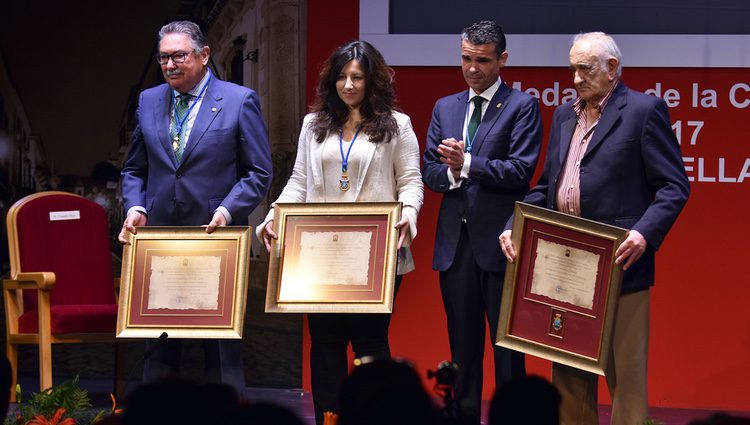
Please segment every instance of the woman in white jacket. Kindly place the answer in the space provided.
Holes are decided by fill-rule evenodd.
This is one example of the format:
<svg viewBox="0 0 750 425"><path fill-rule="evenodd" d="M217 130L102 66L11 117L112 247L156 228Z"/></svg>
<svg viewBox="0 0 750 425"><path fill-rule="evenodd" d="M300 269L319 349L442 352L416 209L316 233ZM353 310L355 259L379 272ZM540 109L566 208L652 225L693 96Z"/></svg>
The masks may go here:
<svg viewBox="0 0 750 425"><path fill-rule="evenodd" d="M408 246L417 233L417 216L423 201L423 188L420 171L418 143L408 116L394 110L395 96L392 83L393 71L386 64L381 54L366 41L354 41L339 48L328 58L321 72L315 101L311 113L305 117L299 139L297 156L292 175L276 202L403 202L402 215L396 226L399 230L399 247L396 286L400 284L402 275L414 269L414 263ZM312 389L317 424L322 424L324 411L337 412L336 393L348 370L347 347L350 341L356 357L389 357L388 330L390 314L321 314L308 314L311 343L311 365ZM259 237L270 251L272 239L276 238L272 209L263 223L257 227Z"/></svg>

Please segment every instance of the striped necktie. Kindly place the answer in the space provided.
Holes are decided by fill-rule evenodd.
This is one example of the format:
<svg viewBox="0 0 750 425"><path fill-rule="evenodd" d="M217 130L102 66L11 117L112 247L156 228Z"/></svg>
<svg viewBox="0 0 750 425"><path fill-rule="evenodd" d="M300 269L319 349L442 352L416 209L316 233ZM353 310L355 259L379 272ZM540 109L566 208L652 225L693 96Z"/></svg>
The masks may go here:
<svg viewBox="0 0 750 425"><path fill-rule="evenodd" d="M186 114L188 114L189 108L189 103L192 96L189 94L182 94L177 97L177 104L172 118L171 127L171 134L174 145L175 156L178 163L182 162L182 157L186 144L186 139L187 119ZM179 135L178 132L178 126L179 128Z"/></svg>

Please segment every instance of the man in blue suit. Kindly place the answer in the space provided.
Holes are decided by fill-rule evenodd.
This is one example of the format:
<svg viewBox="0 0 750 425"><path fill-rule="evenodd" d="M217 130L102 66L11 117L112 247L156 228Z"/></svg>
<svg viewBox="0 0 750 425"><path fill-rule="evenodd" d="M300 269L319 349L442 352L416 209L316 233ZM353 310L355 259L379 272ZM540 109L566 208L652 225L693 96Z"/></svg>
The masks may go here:
<svg viewBox="0 0 750 425"><path fill-rule="evenodd" d="M688 199L689 185L677 140L672 130L667 106L663 100L629 89L621 80L621 54L614 40L604 33L587 33L577 35L570 51L570 64L579 98L557 108L554 114L544 171L537 185L525 198L524 202L628 229L626 240L616 250L616 263L623 265L624 275L612 342L612 352L605 375L612 399L612 424L642 424L648 417L647 368L649 318L649 287L654 284L655 254ZM563 424L598 424L597 409L598 376L578 369L553 363L552 381L562 394L561 417ZM509 261L514 261L516 252L511 240L511 231L506 229L500 237L500 245Z"/></svg>
<svg viewBox="0 0 750 425"><path fill-rule="evenodd" d="M513 209L515 201L522 199L526 193L538 159L542 134L538 103L535 98L509 87L498 75L508 56L504 34L496 22L480 21L463 30L461 47L462 71L469 89L437 100L429 128L422 172L424 182L431 190L443 194L437 228L432 269L439 271L442 296L446 313L452 358L459 368L455 388L457 404L465 423L479 424L482 391L485 320L489 323L490 339L493 343L496 385L525 374L524 355L494 345L498 319L505 261L496 241Z"/></svg>
<svg viewBox="0 0 750 425"><path fill-rule="evenodd" d="M247 224L248 216L264 197L270 184L272 168L265 124L262 119L257 94L250 89L219 80L207 67L210 50L199 27L188 20L166 24L159 32L159 50L157 58L167 83L144 91L140 95L136 126L127 160L122 171L122 187L126 217L119 239L127 244L128 232L136 233L136 226L191 226L206 225L206 232L211 233L218 226ZM229 384L242 391L245 387L240 340L207 340L205 345L208 380ZM144 380L148 382L178 374L181 341L169 339L156 348L144 364Z"/></svg>

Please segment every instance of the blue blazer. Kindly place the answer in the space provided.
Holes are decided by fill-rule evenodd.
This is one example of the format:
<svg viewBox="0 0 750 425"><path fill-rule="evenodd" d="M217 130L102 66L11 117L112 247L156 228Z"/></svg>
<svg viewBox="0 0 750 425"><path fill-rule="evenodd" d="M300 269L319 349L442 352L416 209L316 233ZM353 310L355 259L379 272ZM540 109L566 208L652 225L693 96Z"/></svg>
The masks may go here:
<svg viewBox="0 0 750 425"><path fill-rule="evenodd" d="M468 90L437 100L428 132L422 172L424 183L432 190L443 194L438 220L432 268L439 271L446 271L452 264L461 232L462 220L466 223L470 243L479 266L486 271L501 272L505 269L505 260L499 247L498 238L513 210L515 201L522 199L529 189L529 182L535 170L541 145L542 129L537 98L511 88L502 83L489 104L478 129L474 141L469 175L458 189L449 190L448 166L440 162L437 148L443 139L452 138L464 140L463 127L468 100Z"/></svg>
<svg viewBox="0 0 750 425"><path fill-rule="evenodd" d="M211 77L184 151L182 163L177 164L170 139L170 126L171 88L165 84L143 91L140 96L135 129L129 154L122 171L124 207L126 211L133 206L144 206L148 213L148 225L207 225L219 205L225 207L232 216L233 224L246 224L248 216L264 197L271 181L272 168L266 128L262 119L257 93L247 88Z"/></svg>
<svg viewBox="0 0 750 425"><path fill-rule="evenodd" d="M581 217L641 232L648 244L646 253L624 273L622 292L631 292L653 286L655 252L659 247L688 199L690 189L678 143L671 127L667 106L662 99L631 90L620 81L604 110L580 165ZM556 210L555 200L558 179L568 154L568 150L577 122L572 101L557 108L554 114L544 171L537 185L525 198L524 202ZM506 227L512 226L510 220Z"/></svg>

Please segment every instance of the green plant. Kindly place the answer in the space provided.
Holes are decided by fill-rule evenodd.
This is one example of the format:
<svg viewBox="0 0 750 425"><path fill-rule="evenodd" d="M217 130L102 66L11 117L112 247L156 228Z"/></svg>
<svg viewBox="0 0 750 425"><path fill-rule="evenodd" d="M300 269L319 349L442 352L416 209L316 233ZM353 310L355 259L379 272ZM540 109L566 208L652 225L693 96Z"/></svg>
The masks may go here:
<svg viewBox="0 0 750 425"><path fill-rule="evenodd" d="M4 425L34 425L38 424L63 425L87 425L94 424L109 413L105 410L92 408L88 392L80 387L79 379L77 375L75 378L37 393L32 393L26 403L22 401L20 388L17 384L16 390L18 405L18 411L16 415L5 419Z"/></svg>

